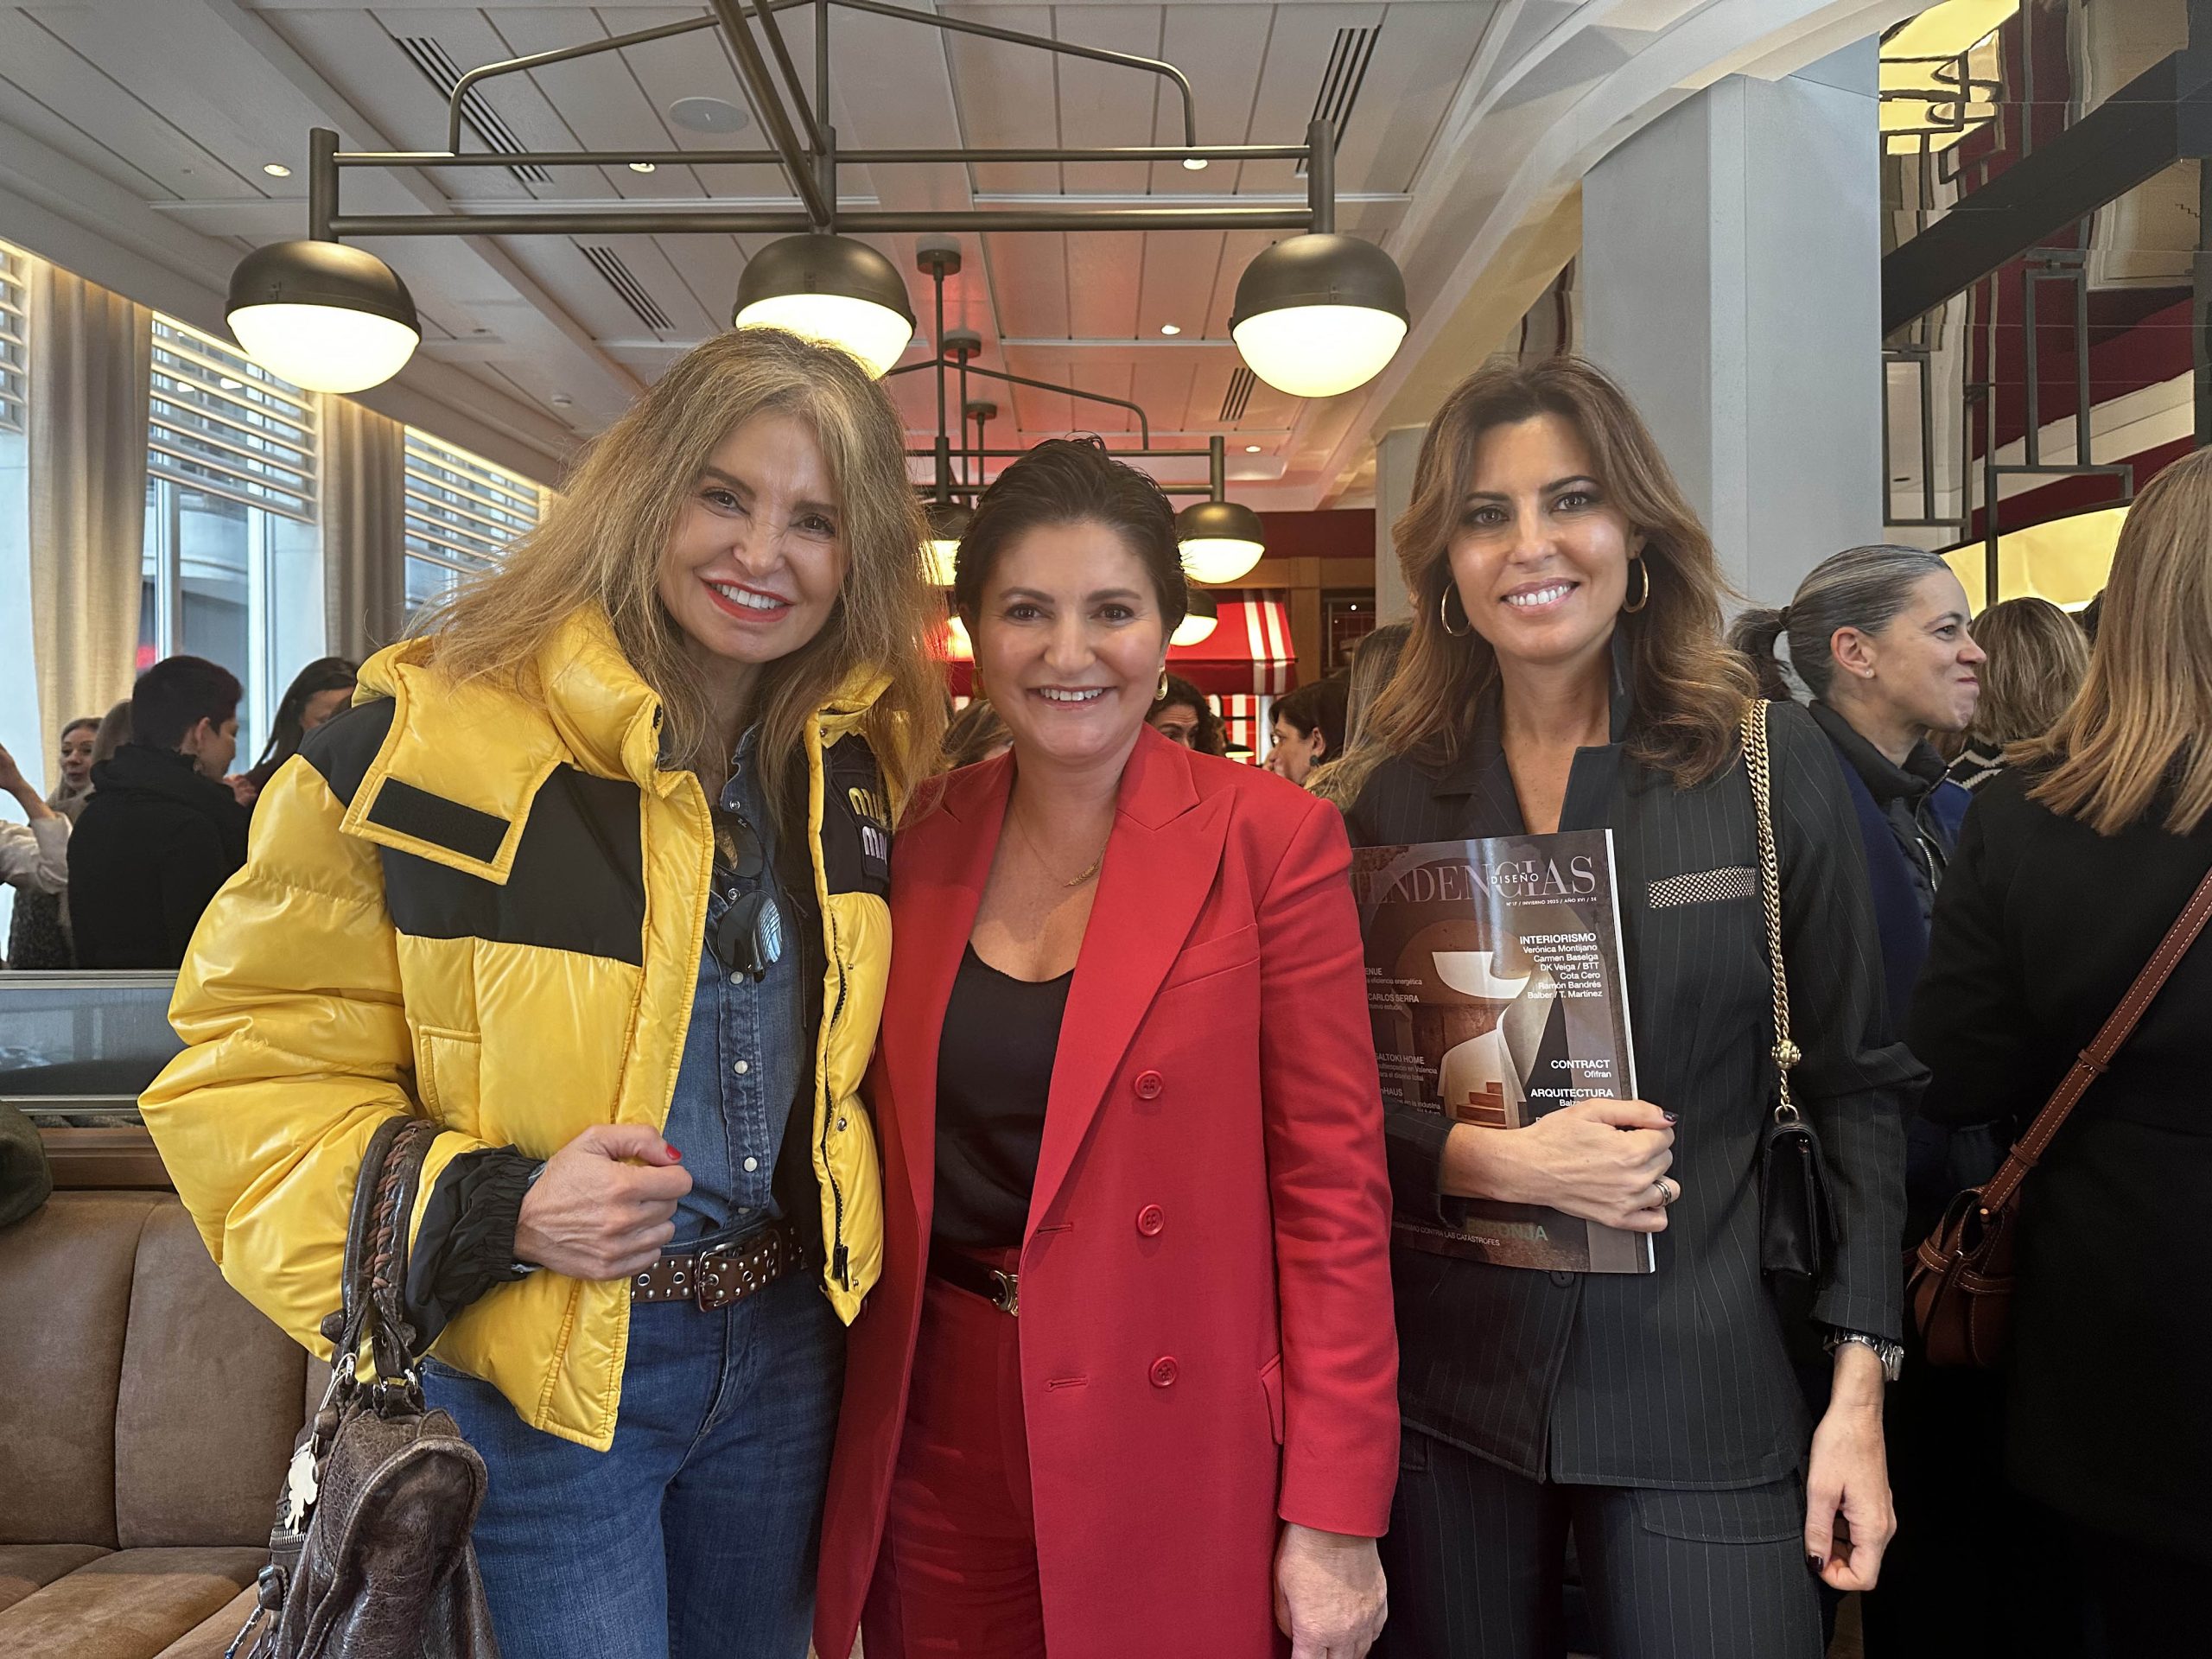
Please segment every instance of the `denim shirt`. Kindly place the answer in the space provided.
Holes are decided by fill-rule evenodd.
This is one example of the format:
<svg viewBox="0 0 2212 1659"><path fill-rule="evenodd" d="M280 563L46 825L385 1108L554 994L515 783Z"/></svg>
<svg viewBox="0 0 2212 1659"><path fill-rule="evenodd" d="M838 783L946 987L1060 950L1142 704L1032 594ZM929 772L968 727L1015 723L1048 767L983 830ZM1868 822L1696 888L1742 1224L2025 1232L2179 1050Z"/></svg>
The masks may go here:
<svg viewBox="0 0 2212 1659"><path fill-rule="evenodd" d="M776 846L753 757L753 731L741 738L720 802L723 810L739 812L760 838L764 872L754 879L739 878L716 860L689 1026L664 1138L680 1152L694 1185L677 1207L671 1251L687 1251L697 1243L738 1235L780 1213L771 1188L801 1071L804 1005L800 950L795 948L791 907L785 904L785 950L757 982L741 966L734 973L725 969L714 950L715 927L733 902L774 878Z"/></svg>

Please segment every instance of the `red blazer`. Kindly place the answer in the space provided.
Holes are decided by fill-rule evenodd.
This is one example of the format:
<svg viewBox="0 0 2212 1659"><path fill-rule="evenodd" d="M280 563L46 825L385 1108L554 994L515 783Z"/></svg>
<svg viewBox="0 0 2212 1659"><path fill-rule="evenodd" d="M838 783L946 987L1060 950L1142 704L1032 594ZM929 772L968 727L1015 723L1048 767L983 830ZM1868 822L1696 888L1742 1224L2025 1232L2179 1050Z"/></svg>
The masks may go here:
<svg viewBox="0 0 2212 1659"><path fill-rule="evenodd" d="M1022 1376L1046 1635L1053 1659L1122 1659L1132 1653L1262 1659L1281 1651L1272 1614L1272 1563L1279 1519L1357 1535L1385 1531L1397 1464L1396 1350L1388 1267L1389 1209L1382 1116L1345 834L1335 808L1262 771L1180 748L1146 729L1129 760L1063 1022L1020 1270ZM933 1200L936 1082L942 1020L1000 836L1013 770L1007 756L957 772L899 832L890 897L897 944L872 1085L885 1157L886 1256L882 1277L853 1329L823 1536L816 1643L823 1655L849 1653L876 1561L916 1344Z"/></svg>

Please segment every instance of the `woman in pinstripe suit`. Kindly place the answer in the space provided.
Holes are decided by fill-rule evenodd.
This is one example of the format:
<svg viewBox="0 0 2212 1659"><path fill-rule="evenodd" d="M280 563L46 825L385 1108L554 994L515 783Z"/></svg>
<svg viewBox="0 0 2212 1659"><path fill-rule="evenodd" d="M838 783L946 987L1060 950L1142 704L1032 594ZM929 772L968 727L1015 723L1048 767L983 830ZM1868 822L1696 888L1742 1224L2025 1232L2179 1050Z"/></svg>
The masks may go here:
<svg viewBox="0 0 2212 1659"><path fill-rule="evenodd" d="M1642 1101L1581 1101L1513 1130L1395 1112L1388 1127L1395 1200L1402 1215L1449 1221L1463 1198L1534 1202L1656 1236L1653 1274L1541 1273L1421 1252L1402 1229L1394 1254L1404 1434L1400 1488L1383 1554L1394 1611L1383 1648L1396 1659L1554 1659L1565 1650L1561 1584L1571 1533L1604 1659L1815 1659L1822 1643L1815 1586L1869 1586L1891 1529L1879 1399L1900 1331L1901 1097L1920 1070L1883 1035L1880 960L1846 785L1827 741L1800 709L1772 709L1773 785L1795 1034L1805 1052L1794 1092L1825 1148L1841 1238L1810 1311L1834 1351L1833 1403L1810 1424L1760 1262L1757 1167L1775 1080L1753 810L1737 746L1753 683L1720 638L1720 580L1710 543L1623 394L1588 365L1558 359L1482 370L1450 397L1423 443L1412 504L1394 531L1415 613L1405 662L1370 715L1370 731L1391 750L1347 814L1355 845L1608 826L1612 831Z"/></svg>

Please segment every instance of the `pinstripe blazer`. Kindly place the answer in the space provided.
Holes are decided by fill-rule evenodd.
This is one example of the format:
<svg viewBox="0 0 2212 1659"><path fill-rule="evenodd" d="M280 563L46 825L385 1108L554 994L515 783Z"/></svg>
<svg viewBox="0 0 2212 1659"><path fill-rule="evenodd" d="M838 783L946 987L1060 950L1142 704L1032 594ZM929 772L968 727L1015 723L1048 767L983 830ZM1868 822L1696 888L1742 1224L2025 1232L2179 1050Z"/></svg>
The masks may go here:
<svg viewBox="0 0 2212 1659"><path fill-rule="evenodd" d="M1758 889L1755 818L1742 763L1688 791L1629 757L1622 743L1634 713L1617 683L1612 744L1580 750L1572 767L1560 829L1612 829L1638 1080L1643 1097L1678 1115L1672 1174L1682 1184L1649 1275L1547 1274L1396 1248L1393 1253L1404 1421L1535 1478L1602 1484L1712 1489L1778 1480L1802 1465L1808 1438L1806 1409L1760 1267L1757 1168L1773 1095L1771 992ZM1802 709L1779 703L1771 709L1772 769L1794 1036L1806 1057L1793 1075L1793 1095L1821 1140L1839 1212L1840 1259L1812 1307L1822 1324L1893 1338L1900 1335L1904 1099L1923 1074L1905 1048L1885 1043L1882 969L1858 832L1834 749ZM1457 764L1440 773L1399 757L1378 767L1346 816L1355 846L1521 833L1523 821L1500 744L1493 697ZM1414 1110L1393 1110L1386 1125L1395 1202L1402 1213L1449 1219L1455 1202L1437 1191L1446 1124Z"/></svg>

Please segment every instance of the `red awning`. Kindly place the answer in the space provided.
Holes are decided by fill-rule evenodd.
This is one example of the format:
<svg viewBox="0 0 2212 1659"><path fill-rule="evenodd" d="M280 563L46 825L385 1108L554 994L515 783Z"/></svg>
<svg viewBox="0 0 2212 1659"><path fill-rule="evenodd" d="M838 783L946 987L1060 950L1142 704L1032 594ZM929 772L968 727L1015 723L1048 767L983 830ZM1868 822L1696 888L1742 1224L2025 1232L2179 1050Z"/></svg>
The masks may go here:
<svg viewBox="0 0 2212 1659"><path fill-rule="evenodd" d="M1216 696L1248 695L1274 696L1293 689L1296 669L1286 607L1274 599L1224 600L1218 601L1218 625L1208 639L1189 646L1170 646L1168 670Z"/></svg>

